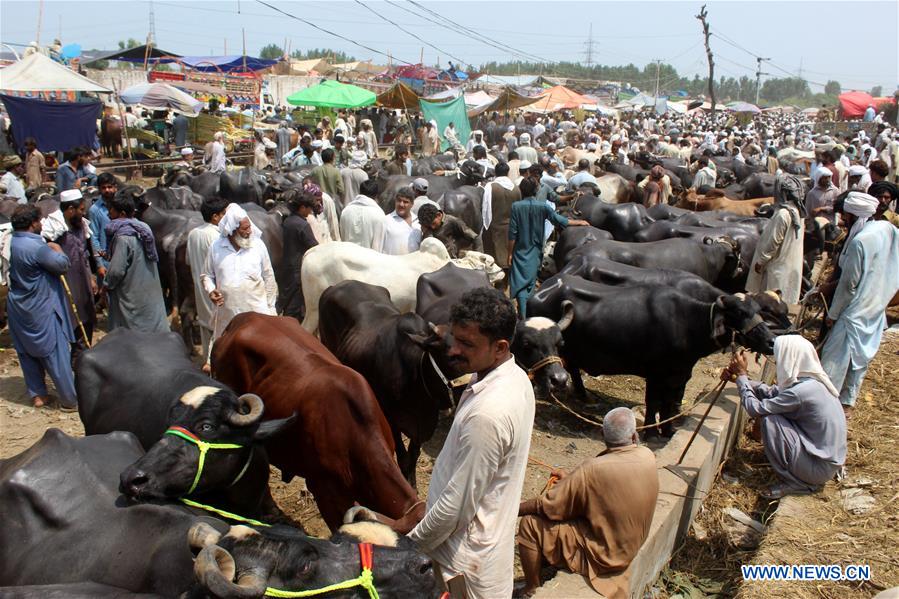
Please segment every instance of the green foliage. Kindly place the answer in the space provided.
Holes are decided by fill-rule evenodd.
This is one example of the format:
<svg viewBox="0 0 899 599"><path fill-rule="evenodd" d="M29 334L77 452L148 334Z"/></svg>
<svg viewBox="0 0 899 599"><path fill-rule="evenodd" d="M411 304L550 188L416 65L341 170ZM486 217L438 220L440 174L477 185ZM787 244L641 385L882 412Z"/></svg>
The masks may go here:
<svg viewBox="0 0 899 599"><path fill-rule="evenodd" d="M120 40L118 44L119 49L122 50L134 48L142 45L140 41L130 38L126 41Z"/></svg>
<svg viewBox="0 0 899 599"><path fill-rule="evenodd" d="M304 51L296 50L291 53L291 57L295 59L302 60L320 58L327 58L334 63L339 63L352 62L357 60L356 58L343 52L325 48L315 48Z"/></svg>
<svg viewBox="0 0 899 599"><path fill-rule="evenodd" d="M611 81L637 88L649 94L654 94L656 82L656 66L653 62L642 67L632 64L620 66L595 65L588 67L580 63L562 62L549 65L525 62L488 63L481 65L479 71L493 75L513 75L524 74L595 81ZM829 81L823 94L812 94L807 81L793 77L767 79L762 85L760 101L763 105L790 104L803 107L834 105L841 90L839 82ZM672 65L661 64L658 71L659 95L667 95L683 89L691 96L708 95L708 79L695 74L693 78L682 77ZM745 75L738 78L722 76L715 84L716 99L720 102L741 101L756 103L756 83L754 77Z"/></svg>
<svg viewBox="0 0 899 599"><path fill-rule="evenodd" d="M259 55L260 58L269 60L273 60L281 58L284 54L284 50L279 46L275 44L270 44L265 46L260 50Z"/></svg>
<svg viewBox="0 0 899 599"><path fill-rule="evenodd" d="M770 79L765 81L762 87L761 94L766 100L778 103L790 97L805 98L812 95L808 84L805 80L797 78L783 78L781 79Z"/></svg>
<svg viewBox="0 0 899 599"><path fill-rule="evenodd" d="M840 94L842 89L840 83L833 80L829 80L826 84L824 88L824 93L827 94L836 96Z"/></svg>

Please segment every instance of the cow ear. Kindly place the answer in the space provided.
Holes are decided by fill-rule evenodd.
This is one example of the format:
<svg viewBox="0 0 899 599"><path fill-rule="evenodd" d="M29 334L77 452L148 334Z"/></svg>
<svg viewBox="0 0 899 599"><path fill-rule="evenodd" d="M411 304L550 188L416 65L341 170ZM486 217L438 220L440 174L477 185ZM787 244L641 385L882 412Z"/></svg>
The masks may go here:
<svg viewBox="0 0 899 599"><path fill-rule="evenodd" d="M712 237L709 236L705 236L702 241L703 241L703 244L707 245L711 245L714 241Z"/></svg>
<svg viewBox="0 0 899 599"><path fill-rule="evenodd" d="M297 414L295 411L290 417L282 419L263 421L259 426L253 436L254 441L264 441L278 435L294 424L297 418Z"/></svg>

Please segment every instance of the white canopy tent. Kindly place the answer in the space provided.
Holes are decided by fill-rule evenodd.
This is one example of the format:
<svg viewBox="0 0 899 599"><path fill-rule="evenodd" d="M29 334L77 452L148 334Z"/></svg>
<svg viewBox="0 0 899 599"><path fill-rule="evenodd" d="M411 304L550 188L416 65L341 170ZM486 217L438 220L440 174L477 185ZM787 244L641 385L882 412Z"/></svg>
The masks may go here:
<svg viewBox="0 0 899 599"><path fill-rule="evenodd" d="M110 93L114 91L104 87L40 53L34 53L0 70L0 90L7 92L49 92L62 90L80 92Z"/></svg>

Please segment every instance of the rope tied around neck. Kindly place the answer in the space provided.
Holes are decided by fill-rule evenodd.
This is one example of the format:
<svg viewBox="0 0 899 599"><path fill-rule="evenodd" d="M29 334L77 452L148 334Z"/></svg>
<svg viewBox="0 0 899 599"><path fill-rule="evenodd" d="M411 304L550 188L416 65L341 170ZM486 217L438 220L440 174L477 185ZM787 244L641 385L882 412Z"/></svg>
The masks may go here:
<svg viewBox="0 0 899 599"><path fill-rule="evenodd" d="M275 597L287 599L317 596L337 591L361 587L367 591L370 599L379 599L379 595L375 587L373 579L373 546L369 543L359 543L360 561L362 569L359 577L320 588L300 591L291 591L267 587L265 593L265 597Z"/></svg>

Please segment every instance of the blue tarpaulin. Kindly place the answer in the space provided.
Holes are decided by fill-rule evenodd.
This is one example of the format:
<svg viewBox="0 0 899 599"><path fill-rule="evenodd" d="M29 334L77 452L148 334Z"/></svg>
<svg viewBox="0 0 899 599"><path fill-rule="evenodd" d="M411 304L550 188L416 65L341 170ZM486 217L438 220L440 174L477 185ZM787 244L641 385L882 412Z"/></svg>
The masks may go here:
<svg viewBox="0 0 899 599"><path fill-rule="evenodd" d="M97 120L100 116L102 109L102 102L55 102L4 95L0 97L10 116L13 135L19 147L27 137L34 137L37 141L37 146L40 151L60 151L65 152L76 146L96 147Z"/></svg>

